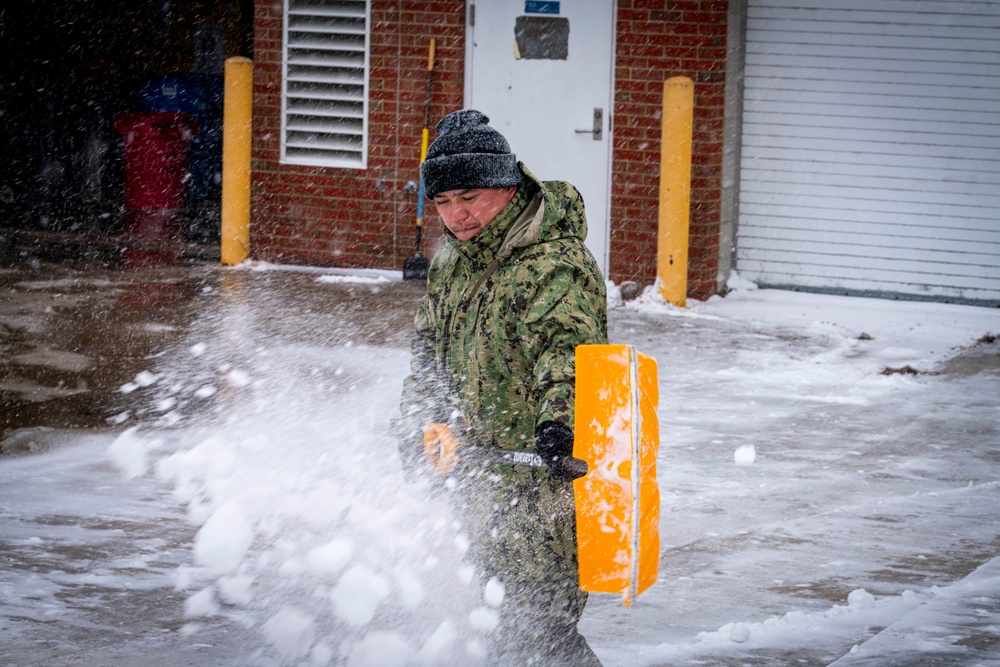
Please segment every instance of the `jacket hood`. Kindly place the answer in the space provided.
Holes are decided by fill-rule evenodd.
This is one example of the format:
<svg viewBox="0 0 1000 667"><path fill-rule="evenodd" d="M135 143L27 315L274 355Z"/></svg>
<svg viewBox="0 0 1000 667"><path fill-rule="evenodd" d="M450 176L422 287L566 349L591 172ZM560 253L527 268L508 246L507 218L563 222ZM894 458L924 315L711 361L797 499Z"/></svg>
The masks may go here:
<svg viewBox="0 0 1000 667"><path fill-rule="evenodd" d="M581 195L571 184L560 181L542 182L519 161L518 166L524 176L524 180L513 200L494 220L472 239L466 242L459 242L446 228L445 233L462 254L482 256L489 255L483 259L497 258L501 263L511 256L515 250L535 244L562 238L575 237L585 240L587 233L586 219L582 213L583 203ZM578 206L581 212L580 216L566 216L567 212Z"/></svg>

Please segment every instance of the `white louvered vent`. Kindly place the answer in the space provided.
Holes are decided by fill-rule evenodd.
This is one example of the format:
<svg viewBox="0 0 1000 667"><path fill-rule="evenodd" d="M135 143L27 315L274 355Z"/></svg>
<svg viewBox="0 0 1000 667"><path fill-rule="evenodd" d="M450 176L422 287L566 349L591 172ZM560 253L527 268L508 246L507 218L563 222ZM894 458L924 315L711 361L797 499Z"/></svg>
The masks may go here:
<svg viewBox="0 0 1000 667"><path fill-rule="evenodd" d="M281 145L281 160L285 163L320 166L362 168L367 167L369 4L367 0L285 0Z"/></svg>

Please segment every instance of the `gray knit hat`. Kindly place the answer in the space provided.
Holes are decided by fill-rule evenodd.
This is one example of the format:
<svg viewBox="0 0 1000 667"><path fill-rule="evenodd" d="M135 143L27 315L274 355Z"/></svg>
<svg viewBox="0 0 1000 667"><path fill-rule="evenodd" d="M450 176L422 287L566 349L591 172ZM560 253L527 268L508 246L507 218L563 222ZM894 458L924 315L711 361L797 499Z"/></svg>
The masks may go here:
<svg viewBox="0 0 1000 667"><path fill-rule="evenodd" d="M452 113L442 119L436 126L437 137L427 150L425 161L421 166L421 173L427 198L433 198L440 193L452 190L484 188L504 188L520 185L522 176L508 142L500 133L488 125L489 118L479 111L469 109Z"/></svg>

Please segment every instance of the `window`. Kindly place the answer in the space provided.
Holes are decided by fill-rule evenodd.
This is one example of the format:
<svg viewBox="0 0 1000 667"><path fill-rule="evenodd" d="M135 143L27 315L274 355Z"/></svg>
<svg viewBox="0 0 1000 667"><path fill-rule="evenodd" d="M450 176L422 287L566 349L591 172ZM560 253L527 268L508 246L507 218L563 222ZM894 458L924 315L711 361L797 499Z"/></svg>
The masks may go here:
<svg viewBox="0 0 1000 667"><path fill-rule="evenodd" d="M369 0L285 0L283 47L283 87L281 125L281 161L285 163L333 167L366 168L368 136L368 90Z"/></svg>
<svg viewBox="0 0 1000 667"><path fill-rule="evenodd" d="M515 22L515 58L520 59L537 59L564 60L568 59L568 45L570 29L569 20L563 17L518 16Z"/></svg>

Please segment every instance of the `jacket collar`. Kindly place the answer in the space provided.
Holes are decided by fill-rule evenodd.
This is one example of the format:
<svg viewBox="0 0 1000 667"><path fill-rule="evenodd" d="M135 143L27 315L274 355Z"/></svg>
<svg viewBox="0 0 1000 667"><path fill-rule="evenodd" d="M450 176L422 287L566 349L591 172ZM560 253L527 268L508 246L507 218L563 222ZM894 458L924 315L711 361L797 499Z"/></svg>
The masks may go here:
<svg viewBox="0 0 1000 667"><path fill-rule="evenodd" d="M464 242L459 242L450 232L446 231L455 250L474 261L488 263L495 258L502 262L510 256L515 249L529 245L537 238L541 225L545 209L541 183L519 163L525 178L506 207L473 238Z"/></svg>

